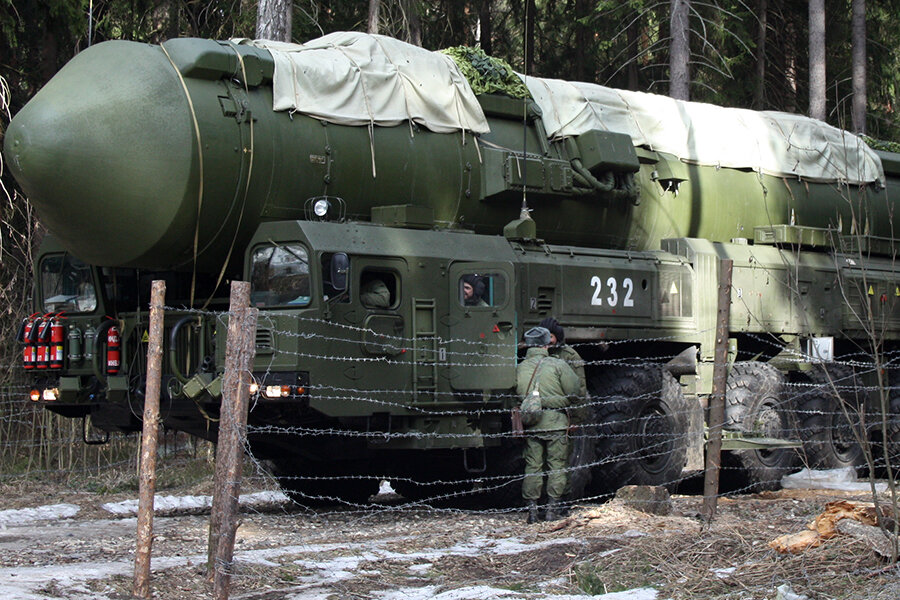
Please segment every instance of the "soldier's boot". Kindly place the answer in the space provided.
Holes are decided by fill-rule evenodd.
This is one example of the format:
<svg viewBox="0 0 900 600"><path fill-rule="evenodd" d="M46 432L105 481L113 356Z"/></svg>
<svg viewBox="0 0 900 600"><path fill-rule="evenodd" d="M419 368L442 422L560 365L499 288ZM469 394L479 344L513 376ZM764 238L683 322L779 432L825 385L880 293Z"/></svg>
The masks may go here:
<svg viewBox="0 0 900 600"><path fill-rule="evenodd" d="M538 509L538 505L536 501L530 500L527 505L528 513L526 524L534 524L540 520Z"/></svg>
<svg viewBox="0 0 900 600"><path fill-rule="evenodd" d="M545 518L546 521L555 521L564 518L565 514L564 508L560 504L559 499L549 498L546 511Z"/></svg>

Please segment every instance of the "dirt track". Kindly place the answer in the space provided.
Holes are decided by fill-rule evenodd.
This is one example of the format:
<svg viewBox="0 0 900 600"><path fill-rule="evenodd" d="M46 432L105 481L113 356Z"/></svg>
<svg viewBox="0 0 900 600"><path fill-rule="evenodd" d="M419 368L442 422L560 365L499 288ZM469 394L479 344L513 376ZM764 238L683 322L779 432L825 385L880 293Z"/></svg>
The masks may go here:
<svg viewBox="0 0 900 600"><path fill-rule="evenodd" d="M645 514L615 502L577 507L566 521L526 526L521 513L484 513L407 510L386 503L365 512L314 512L294 506L243 514L236 547L232 597L304 600L335 598L424 599L501 598L588 598L590 594L638 589L627 598L775 598L779 585L810 598L900 598L900 580L896 571L861 542L841 537L799 555L778 555L766 545L778 535L802 530L830 500L847 497L846 493L785 491L721 500L717 519L707 528L698 517L701 500L695 497L674 497L675 513L664 517ZM136 522L133 517L117 518L98 507L103 502L122 499L18 485L3 487L0 510L66 502L81 507L75 517L8 523L0 533L0 596L11 598L117 599L130 597ZM174 599L210 597L204 574L208 515L183 514L155 519L153 597Z"/></svg>

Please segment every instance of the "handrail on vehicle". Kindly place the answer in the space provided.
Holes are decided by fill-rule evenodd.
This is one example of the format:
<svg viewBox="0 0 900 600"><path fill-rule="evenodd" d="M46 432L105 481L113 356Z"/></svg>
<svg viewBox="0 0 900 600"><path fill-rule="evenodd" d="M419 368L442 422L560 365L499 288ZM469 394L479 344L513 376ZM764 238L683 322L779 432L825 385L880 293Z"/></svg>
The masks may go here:
<svg viewBox="0 0 900 600"><path fill-rule="evenodd" d="M183 384L190 380L182 373L177 364L176 343L177 336L183 326L192 321L196 320L199 328L203 329L203 319L199 316L191 315L180 318L173 326L169 335L169 350L168 354L169 364L172 373L179 382ZM203 336L201 331L200 340L198 346L198 371L202 361L200 358L204 355Z"/></svg>

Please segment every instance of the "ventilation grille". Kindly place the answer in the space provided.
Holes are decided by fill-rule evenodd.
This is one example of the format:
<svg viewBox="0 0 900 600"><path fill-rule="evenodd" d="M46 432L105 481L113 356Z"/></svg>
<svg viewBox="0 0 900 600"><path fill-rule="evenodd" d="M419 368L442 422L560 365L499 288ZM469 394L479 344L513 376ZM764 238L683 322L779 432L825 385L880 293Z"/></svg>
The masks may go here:
<svg viewBox="0 0 900 600"><path fill-rule="evenodd" d="M274 343L274 337L271 329L257 329L255 340L256 354L265 353L273 353L275 348Z"/></svg>
<svg viewBox="0 0 900 600"><path fill-rule="evenodd" d="M539 287L535 305L532 308L543 314L547 314L552 313L555 288Z"/></svg>

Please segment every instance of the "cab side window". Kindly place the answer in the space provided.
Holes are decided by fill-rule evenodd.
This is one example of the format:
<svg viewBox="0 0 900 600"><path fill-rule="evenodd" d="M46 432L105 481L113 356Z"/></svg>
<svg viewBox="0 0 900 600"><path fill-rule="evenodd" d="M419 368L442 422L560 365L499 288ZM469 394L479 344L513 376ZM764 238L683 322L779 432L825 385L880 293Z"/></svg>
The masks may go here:
<svg viewBox="0 0 900 600"><path fill-rule="evenodd" d="M277 245L265 244L254 249L251 261L251 303L257 306L295 305L304 306L308 305L311 299L308 258L305 248L299 244L285 244Z"/></svg>
<svg viewBox="0 0 900 600"><path fill-rule="evenodd" d="M472 307L487 307L503 305L506 301L507 291L506 279L501 273L468 273L461 276L459 282L459 301L463 306Z"/></svg>
<svg viewBox="0 0 900 600"><path fill-rule="evenodd" d="M93 278L90 267L78 259L67 254L56 254L45 257L41 262L40 275L43 309L47 312L65 311L70 312L93 312L97 306L97 298Z"/></svg>
<svg viewBox="0 0 900 600"><path fill-rule="evenodd" d="M360 279L360 302L364 307L372 309L386 309L396 306L399 300L397 276L392 272L372 270L367 269L362 272Z"/></svg>

